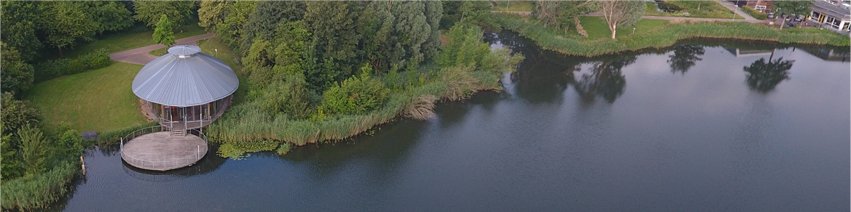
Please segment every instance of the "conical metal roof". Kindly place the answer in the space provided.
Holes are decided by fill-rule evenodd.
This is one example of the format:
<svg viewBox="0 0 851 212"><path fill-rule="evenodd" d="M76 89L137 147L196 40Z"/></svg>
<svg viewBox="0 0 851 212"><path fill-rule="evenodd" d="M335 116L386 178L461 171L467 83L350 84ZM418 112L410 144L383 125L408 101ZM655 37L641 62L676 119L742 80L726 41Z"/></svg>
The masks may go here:
<svg viewBox="0 0 851 212"><path fill-rule="evenodd" d="M199 47L192 45L180 45L169 48L167 54L157 58L145 65L136 76L132 84L132 89L135 95L144 100L164 105L183 107L201 105L225 98L235 92L239 84L238 78L230 67L212 56L202 53Z"/></svg>

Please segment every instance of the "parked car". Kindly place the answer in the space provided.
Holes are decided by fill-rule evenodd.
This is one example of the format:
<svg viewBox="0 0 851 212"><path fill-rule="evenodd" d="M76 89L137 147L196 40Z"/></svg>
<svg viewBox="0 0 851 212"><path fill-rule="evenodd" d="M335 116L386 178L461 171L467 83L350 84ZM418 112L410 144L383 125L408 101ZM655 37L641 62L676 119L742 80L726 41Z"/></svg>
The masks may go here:
<svg viewBox="0 0 851 212"><path fill-rule="evenodd" d="M767 19L774 19L775 17L773 12L768 12L767 15Z"/></svg>

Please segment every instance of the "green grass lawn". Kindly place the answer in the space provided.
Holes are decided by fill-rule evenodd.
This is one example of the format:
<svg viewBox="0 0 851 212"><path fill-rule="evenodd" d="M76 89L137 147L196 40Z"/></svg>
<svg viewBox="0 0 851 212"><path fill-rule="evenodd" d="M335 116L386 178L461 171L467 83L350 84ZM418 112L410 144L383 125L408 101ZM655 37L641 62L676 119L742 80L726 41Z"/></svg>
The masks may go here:
<svg viewBox="0 0 851 212"><path fill-rule="evenodd" d="M502 11L523 12L530 12L533 10L534 6L533 2L529 1L500 1L496 3L496 6L494 6L493 10L498 11Z"/></svg>
<svg viewBox="0 0 851 212"><path fill-rule="evenodd" d="M116 62L111 65L103 68L57 78L37 84L28 93L28 98L39 110L43 117L46 129L54 130L62 124L69 124L71 128L81 131L93 131L104 132L143 124L147 122L139 110L137 99L131 90L131 84L133 79L142 66Z"/></svg>
<svg viewBox="0 0 851 212"><path fill-rule="evenodd" d="M545 26L537 21L514 15L502 14L492 14L487 17L487 25L517 32L521 35L534 41L542 48L559 52L570 55L585 56L594 56L648 48L660 48L670 46L683 39L700 38L708 38L768 41L791 44L805 44L843 46L849 46L850 41L846 36L824 30L812 29L779 29L763 25L738 22L710 23L673 23L663 20L656 20L642 19L635 26L635 33L631 27L623 27L618 30L617 40L610 39L608 29L600 17L582 17L581 21L584 27L589 34L588 38L581 37L573 30L566 33L560 30L554 30Z"/></svg>
<svg viewBox="0 0 851 212"><path fill-rule="evenodd" d="M149 29L141 25L137 25L130 29L124 31L103 35L94 41L74 48L63 55L66 57L72 57L99 49L103 48L110 52L114 52L149 45L156 44L152 39L152 30ZM195 24L191 24L182 27L181 31L177 31L175 35L177 39L205 33L203 28L200 27Z"/></svg>
<svg viewBox="0 0 851 212"><path fill-rule="evenodd" d="M690 17L699 18L718 18L727 19L732 18L739 19L743 19L743 17L736 15L731 11L714 1L701 1L679 0L666 0L665 2L673 6L681 8L681 11L669 13L666 12L658 11L655 4L650 2L646 3L645 11L645 15L658 16Z"/></svg>
<svg viewBox="0 0 851 212"><path fill-rule="evenodd" d="M579 17L584 28L588 33L588 39L610 39L610 31L607 25L603 19L599 17L583 16L585 17ZM633 35L633 28L635 28L635 33L638 34L659 30L665 26L669 22L664 20L654 20L642 19L632 27L620 27L617 34L619 38L627 38ZM578 33L573 29L570 36L578 38Z"/></svg>

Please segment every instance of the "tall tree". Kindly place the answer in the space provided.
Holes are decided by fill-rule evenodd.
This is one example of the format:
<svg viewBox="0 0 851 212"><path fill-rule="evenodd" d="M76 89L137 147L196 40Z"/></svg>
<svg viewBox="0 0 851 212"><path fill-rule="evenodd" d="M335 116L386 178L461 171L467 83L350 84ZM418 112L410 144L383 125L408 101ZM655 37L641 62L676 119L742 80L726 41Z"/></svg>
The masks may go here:
<svg viewBox="0 0 851 212"><path fill-rule="evenodd" d="M239 45L243 38L244 29L250 15L254 12L258 2L244 1L238 1L229 6L226 10L224 20L215 27L216 34L226 43L233 48L237 49L239 51L246 51L247 49L239 47Z"/></svg>
<svg viewBox="0 0 851 212"><path fill-rule="evenodd" d="M97 32L100 33L110 31L117 31L125 29L133 25L134 21L132 17L132 13L125 7L125 5L119 2L107 1L92 1L84 3L88 6L86 11L91 17L91 19L97 23Z"/></svg>
<svg viewBox="0 0 851 212"><path fill-rule="evenodd" d="M645 6L643 1L626 1L606 0L597 2L599 11L602 15L607 24L608 27L611 32L611 39L616 39L617 30L618 26L630 26L636 23L640 19L644 12Z"/></svg>
<svg viewBox="0 0 851 212"><path fill-rule="evenodd" d="M577 1L567 2L551 1L539 0L535 2L535 6L532 12L532 15L547 26L566 31L572 26L575 25L578 29L582 28L578 18L580 16L591 12L595 6L594 1ZM578 30L580 33L584 33L584 30Z"/></svg>
<svg viewBox="0 0 851 212"><path fill-rule="evenodd" d="M8 92L13 92L19 95L30 88L34 79L34 70L32 66L23 61L23 59L20 55L17 50L8 46L4 43L2 43L2 55L2 72L0 72L0 78L3 78L0 82L0 90Z"/></svg>
<svg viewBox="0 0 851 212"><path fill-rule="evenodd" d="M773 4L776 12L784 16L789 15L805 15L809 13L813 1L774 1ZM780 24L781 30L785 25L785 19L783 19L783 23Z"/></svg>
<svg viewBox="0 0 851 212"><path fill-rule="evenodd" d="M224 21L227 14L228 8L232 7L233 3L234 2L222 0L202 0L199 5L198 12L199 26L206 28L210 31L214 30L216 25Z"/></svg>
<svg viewBox="0 0 851 212"><path fill-rule="evenodd" d="M357 20L359 12L354 11L353 2L308 2L306 11L304 17L305 24L312 33L313 48L316 53L316 59L322 63L321 75L326 75L330 77L332 81L328 81L322 84L323 88L327 87L331 82L343 80L352 74L358 63L355 59L358 57L357 45L361 36L357 34L355 21Z"/></svg>
<svg viewBox="0 0 851 212"><path fill-rule="evenodd" d="M42 46L42 43L37 35L37 31L43 17L39 11L38 2L20 1L0 1L0 7L2 7L2 13L0 17L2 17L2 30L0 30L0 37L4 43L10 47L19 51L21 58L25 61L30 62L34 60Z"/></svg>
<svg viewBox="0 0 851 212"><path fill-rule="evenodd" d="M254 12L250 14L243 30L243 40L241 46L244 49L248 48L253 40L258 37L267 40L271 40L274 34L276 28L280 22L290 21L302 19L305 12L305 2L285 1L269 1L267 2L258 2Z"/></svg>
<svg viewBox="0 0 851 212"><path fill-rule="evenodd" d="M171 19L173 23L173 28L176 30L186 24L187 24L194 14L193 12L195 1L134 1L135 10L136 14L134 18L139 21L146 24L149 27L154 27L160 19L161 15L165 15Z"/></svg>
<svg viewBox="0 0 851 212"><path fill-rule="evenodd" d="M172 46L175 42L175 38L171 21L168 18L164 13L160 18L160 19L157 23L154 31L152 35L153 39L156 43L162 44L166 46Z"/></svg>
<svg viewBox="0 0 851 212"><path fill-rule="evenodd" d="M19 129L17 133L20 138L22 160L24 164L26 175L35 175L46 171L48 153L49 149L48 142L46 138L43 134L40 129L28 125L20 129Z"/></svg>
<svg viewBox="0 0 851 212"><path fill-rule="evenodd" d="M99 29L99 23L92 19L85 7L85 5L74 2L66 2L41 2L40 7L42 14L52 14L43 18L44 20L42 26L44 29L48 43L57 48L61 54L63 49L69 48L73 46L79 41L86 41L92 39Z"/></svg>

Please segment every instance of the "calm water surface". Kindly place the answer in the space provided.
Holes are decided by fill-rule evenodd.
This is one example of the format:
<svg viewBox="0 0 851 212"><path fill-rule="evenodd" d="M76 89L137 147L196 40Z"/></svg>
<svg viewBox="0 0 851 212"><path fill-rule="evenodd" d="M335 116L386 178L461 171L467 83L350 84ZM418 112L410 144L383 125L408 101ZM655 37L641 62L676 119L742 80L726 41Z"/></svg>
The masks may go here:
<svg viewBox="0 0 851 212"><path fill-rule="evenodd" d="M494 47L507 47L527 55L518 72L504 77L505 93L482 93L465 102L440 104L435 119L424 121L404 120L382 127L374 135L362 136L346 143L299 148L284 158L268 153L253 154L241 160L226 160L211 154L197 166L167 173L151 173L128 168L114 151L92 150L87 154L88 175L76 185L74 193L54 209L70 211L352 211L572 211L849 211L849 53L816 47L790 47L732 43L685 43L668 49L598 58L572 58L543 51L510 33L487 35Z"/></svg>

